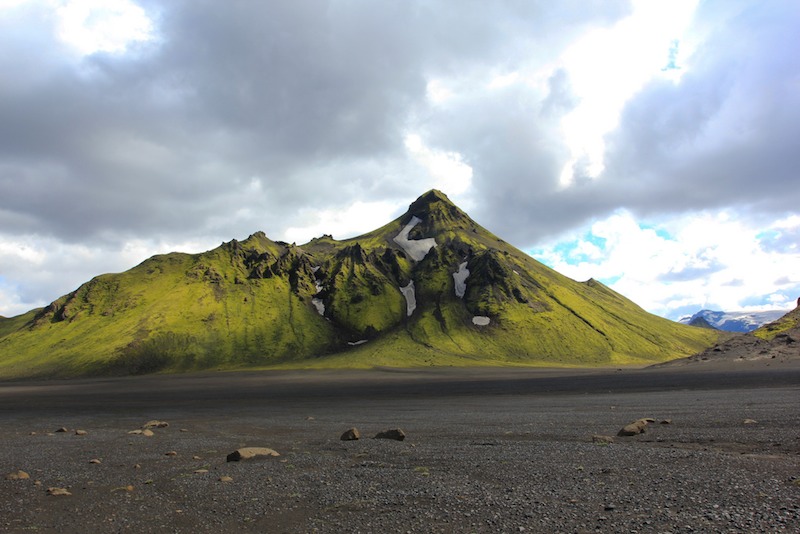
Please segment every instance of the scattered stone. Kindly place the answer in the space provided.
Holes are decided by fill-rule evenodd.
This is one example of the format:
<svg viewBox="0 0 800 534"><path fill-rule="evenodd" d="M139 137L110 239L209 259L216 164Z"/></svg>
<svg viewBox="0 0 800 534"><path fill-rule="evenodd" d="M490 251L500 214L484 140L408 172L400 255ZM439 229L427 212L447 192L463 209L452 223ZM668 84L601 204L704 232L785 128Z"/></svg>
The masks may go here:
<svg viewBox="0 0 800 534"><path fill-rule="evenodd" d="M238 449L227 455L226 460L228 462L247 460L258 458L275 457L280 456L279 453L272 449L264 447L246 447Z"/></svg>
<svg viewBox="0 0 800 534"><path fill-rule="evenodd" d="M396 428L398 429L391 429L380 432L374 436L374 439L385 439L401 441L405 439L406 435L402 429Z"/></svg>
<svg viewBox="0 0 800 534"><path fill-rule="evenodd" d="M613 504L607 504L604 506L604 510L607 511L612 511L616 509L616 506Z"/></svg>
<svg viewBox="0 0 800 534"><path fill-rule="evenodd" d="M64 433L68 432L68 429L65 427L61 427L57 429L54 431L57 433Z"/></svg>
<svg viewBox="0 0 800 534"><path fill-rule="evenodd" d="M88 462L91 464L100 464L103 462L99 459L95 458L96 459L92 459Z"/></svg>
<svg viewBox="0 0 800 534"><path fill-rule="evenodd" d="M111 492L114 493L123 491L126 492L131 492L135 489L133 485L126 485L128 486L119 487L112 489Z"/></svg>
<svg viewBox="0 0 800 534"><path fill-rule="evenodd" d="M203 459L199 456L195 455L191 458L194 460L200 460Z"/></svg>
<svg viewBox="0 0 800 534"><path fill-rule="evenodd" d="M743 424L749 425L750 424L757 424L757 421L753 419L745 419L743 422Z"/></svg>
<svg viewBox="0 0 800 534"><path fill-rule="evenodd" d="M38 434L37 433L36 431L35 431L31 431L29 435L33 436Z"/></svg>
<svg viewBox="0 0 800 534"><path fill-rule="evenodd" d="M604 444L609 444L614 443L614 439L612 436L602 435L593 435L592 437L592 441L593 443Z"/></svg>
<svg viewBox="0 0 800 534"><path fill-rule="evenodd" d="M151 420L143 425L142 427L143 429L156 428L165 428L169 426L169 423L164 421L155 420Z"/></svg>
<svg viewBox="0 0 800 534"><path fill-rule="evenodd" d="M648 423L645 419L639 419L625 426L618 432L617 436L633 436L638 434L645 433L645 429Z"/></svg>
<svg viewBox="0 0 800 534"><path fill-rule="evenodd" d="M68 496L72 495L67 489L58 487L51 487L47 488L47 494L53 496Z"/></svg>
<svg viewBox="0 0 800 534"><path fill-rule="evenodd" d="M153 437L154 435L154 434L151 430L147 429L144 429L140 434L146 437Z"/></svg>
<svg viewBox="0 0 800 534"><path fill-rule="evenodd" d="M312 416L308 416L304 419L307 421L315 421L315 418Z"/></svg>
<svg viewBox="0 0 800 534"><path fill-rule="evenodd" d="M175 451L169 451L164 454L167 456L176 456L179 454Z"/></svg>
<svg viewBox="0 0 800 534"><path fill-rule="evenodd" d="M650 423L655 423L655 419L653 418L643 418L639 420L642 421L643 421L649 424Z"/></svg>
<svg viewBox="0 0 800 534"><path fill-rule="evenodd" d="M185 433L186 432L188 432L188 429L182 428L178 431Z"/></svg>
<svg viewBox="0 0 800 534"><path fill-rule="evenodd" d="M343 441L351 441L360 439L360 433L358 429L354 427L347 430L341 435L340 439Z"/></svg>
<svg viewBox="0 0 800 534"><path fill-rule="evenodd" d="M136 469L141 469L141 465L137 463L133 466L135 470Z"/></svg>
<svg viewBox="0 0 800 534"><path fill-rule="evenodd" d="M129 431L128 434L133 435L140 435L144 432L140 429L136 429L136 430Z"/></svg>
<svg viewBox="0 0 800 534"><path fill-rule="evenodd" d="M660 421L660 424L665 425L673 424L672 423L672 419L664 419Z"/></svg>
<svg viewBox="0 0 800 534"><path fill-rule="evenodd" d="M27 472L20 470L11 473L6 476L6 480L25 480L30 478L29 474Z"/></svg>
<svg viewBox="0 0 800 534"><path fill-rule="evenodd" d="M206 474L209 472L208 469L198 469L193 472L196 474Z"/></svg>
<svg viewBox="0 0 800 534"><path fill-rule="evenodd" d="M80 436L84 436L88 434L88 432L87 431L78 429L78 430L75 431L75 435Z"/></svg>
<svg viewBox="0 0 800 534"><path fill-rule="evenodd" d="M229 476L221 476L219 479L220 482L227 483L233 482L233 478Z"/></svg>

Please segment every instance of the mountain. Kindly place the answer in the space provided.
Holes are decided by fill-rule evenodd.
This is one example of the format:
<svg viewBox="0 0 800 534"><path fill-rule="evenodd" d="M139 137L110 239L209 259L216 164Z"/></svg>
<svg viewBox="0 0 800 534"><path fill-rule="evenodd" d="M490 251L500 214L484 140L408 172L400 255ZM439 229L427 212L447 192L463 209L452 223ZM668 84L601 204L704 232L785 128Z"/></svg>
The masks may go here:
<svg viewBox="0 0 800 534"><path fill-rule="evenodd" d="M706 318L702 316L698 316L693 318L686 323L685 324L696 327L717 330L714 326L710 324Z"/></svg>
<svg viewBox="0 0 800 534"><path fill-rule="evenodd" d="M787 310L772 310L760 312L729 312L706 310L701 310L693 315L680 318L678 322L695 326L703 326L702 321L714 328L725 331L742 333L754 331L761 326L776 320L783 316Z"/></svg>
<svg viewBox="0 0 800 534"><path fill-rule="evenodd" d="M432 190L419 197L401 217L366 235L339 241L325 235L300 246L271 240L260 231L241 241L233 240L201 254L174 253L155 256L124 273L100 275L43 308L0 321L0 376L74 376L282 366L305 367L347 367L449 365L611 365L658 362L694 353L716 341L715 332L686 326L650 314L597 281L576 282L548 268L478 225L439 191Z"/></svg>
<svg viewBox="0 0 800 534"><path fill-rule="evenodd" d="M726 363L761 362L767 365L800 361L800 306L782 316L776 320L761 326L752 332L727 334L725 339L699 353L686 358L671 361L664 365L675 366L702 363Z"/></svg>

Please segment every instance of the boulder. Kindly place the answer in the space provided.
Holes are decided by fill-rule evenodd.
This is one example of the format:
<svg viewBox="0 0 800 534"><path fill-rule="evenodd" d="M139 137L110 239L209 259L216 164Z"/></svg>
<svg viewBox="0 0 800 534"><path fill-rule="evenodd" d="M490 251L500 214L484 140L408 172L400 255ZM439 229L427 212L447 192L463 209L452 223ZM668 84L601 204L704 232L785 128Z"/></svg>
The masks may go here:
<svg viewBox="0 0 800 534"><path fill-rule="evenodd" d="M280 456L279 453L272 449L264 447L246 447L238 449L227 455L226 460L228 462L248 460L259 458L267 458Z"/></svg>
<svg viewBox="0 0 800 534"><path fill-rule="evenodd" d="M359 440L360 438L360 431L354 427L347 430L342 434L340 438L342 441L346 441Z"/></svg>
<svg viewBox="0 0 800 534"><path fill-rule="evenodd" d="M648 421L644 419L639 419L625 426L618 432L617 436L632 436L644 433L647 425Z"/></svg>
<svg viewBox="0 0 800 534"><path fill-rule="evenodd" d="M85 436L89 433L88 432L84 430L79 429L75 431L75 435L80 436Z"/></svg>
<svg viewBox="0 0 800 534"><path fill-rule="evenodd" d="M406 436L402 429L397 428L395 429L391 429L380 432L374 436L374 439L387 439L392 440L403 441Z"/></svg>

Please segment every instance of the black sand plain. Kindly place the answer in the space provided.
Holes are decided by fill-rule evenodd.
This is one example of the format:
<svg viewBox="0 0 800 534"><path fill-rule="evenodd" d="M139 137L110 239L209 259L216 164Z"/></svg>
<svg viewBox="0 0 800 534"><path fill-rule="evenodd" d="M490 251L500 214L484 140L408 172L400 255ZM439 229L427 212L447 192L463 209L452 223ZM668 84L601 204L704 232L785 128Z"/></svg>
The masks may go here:
<svg viewBox="0 0 800 534"><path fill-rule="evenodd" d="M0 383L0 532L769 532L800 532L800 366L796 361L716 363L641 369L453 369L345 371L277 371ZM271 447L280 457L227 463L227 454L242 446ZM644 434L616 437L618 429L638 418L654 418ZM378 431L403 428L404 441L371 439ZM170 425L152 429L153 437L131 433L153 419ZM363 434L359 441L340 441L340 435L352 426ZM31 477L16 481L5 476L22 470ZM48 488L64 488L70 495L48 495ZM592 439L596 435L613 436L612 444Z"/></svg>

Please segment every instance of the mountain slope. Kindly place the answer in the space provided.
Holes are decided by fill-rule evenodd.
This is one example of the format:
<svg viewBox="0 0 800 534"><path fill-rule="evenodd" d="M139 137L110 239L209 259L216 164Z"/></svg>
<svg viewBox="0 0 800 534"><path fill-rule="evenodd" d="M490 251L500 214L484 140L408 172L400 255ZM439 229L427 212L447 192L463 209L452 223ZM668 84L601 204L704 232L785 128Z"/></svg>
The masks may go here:
<svg viewBox="0 0 800 534"><path fill-rule="evenodd" d="M651 315L595 280L579 283L562 276L483 229L438 191L430 191L415 201L403 216L368 234L339 242L326 235L301 246L271 241L260 231L241 242L234 240L202 254L170 254L153 257L125 273L100 275L43 309L0 321L0 376L106 374L268 366L477 365L481 364L596 365L655 362L694 353L716 340L715 333L685 326Z"/></svg>

